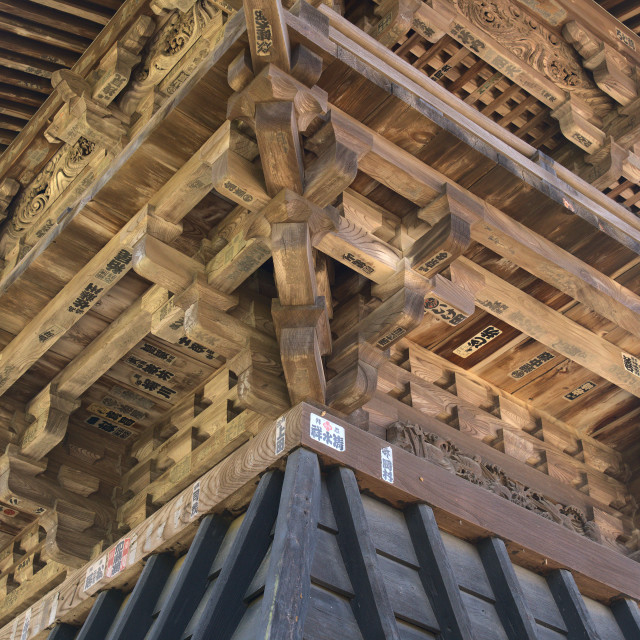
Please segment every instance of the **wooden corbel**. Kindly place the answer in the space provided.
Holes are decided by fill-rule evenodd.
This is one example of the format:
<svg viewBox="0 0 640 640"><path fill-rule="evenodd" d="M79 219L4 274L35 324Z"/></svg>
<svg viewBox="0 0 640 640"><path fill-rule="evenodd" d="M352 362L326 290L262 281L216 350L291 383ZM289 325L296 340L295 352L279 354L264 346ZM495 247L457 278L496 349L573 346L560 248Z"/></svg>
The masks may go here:
<svg viewBox="0 0 640 640"><path fill-rule="evenodd" d="M385 353L363 340L362 336L356 335L350 344L334 348L334 354L327 363L327 370L333 375L327 383L326 401L329 406L334 409L348 415L362 408L376 393L378 378L378 369L387 359Z"/></svg>
<svg viewBox="0 0 640 640"><path fill-rule="evenodd" d="M22 435L20 442L20 454L38 460L44 457L58 444L62 441L66 433L69 418L71 413L81 405L79 400L57 392L56 385L49 384L27 405L27 419L30 423Z"/></svg>
<svg viewBox="0 0 640 640"><path fill-rule="evenodd" d="M610 138L607 145L598 152L588 159L588 164L581 176L591 184L602 191L623 178L636 184L640 184L640 158L636 154L616 143L614 139Z"/></svg>
<svg viewBox="0 0 640 640"><path fill-rule="evenodd" d="M247 86L240 92L233 95L228 101L227 116L230 120L241 119L245 121L255 128L255 108L257 103L276 102L293 102L297 121L298 130L302 133L306 132L310 124L318 117L327 113L328 105L327 93L318 87L310 88L289 74L273 65L269 64L263 68Z"/></svg>
<svg viewBox="0 0 640 640"><path fill-rule="evenodd" d="M569 95L565 102L551 112L551 116L558 121L562 132L565 137L588 153L591 154L599 150L605 142L606 134L591 122L594 118L593 113L589 106L574 95Z"/></svg>
<svg viewBox="0 0 640 640"><path fill-rule="evenodd" d="M48 561L56 562L72 568L79 568L91 559L97 545L104 541L107 534L107 529L95 525L95 513L90 510L62 500L56 500L55 507L41 518L40 522L47 532L44 547L44 554Z"/></svg>
<svg viewBox="0 0 640 640"><path fill-rule="evenodd" d="M284 306L295 305L313 305L318 295L312 247L312 240L316 241L335 227L334 219L322 209L295 193L285 189L280 192L263 211L262 215L271 225L271 242L276 282L278 289L280 303Z"/></svg>
<svg viewBox="0 0 640 640"><path fill-rule="evenodd" d="M434 43L439 41L444 35L448 33L453 23L456 10L454 4L441 0L427 0L426 2L422 2L416 11L413 17L412 28L430 42Z"/></svg>
<svg viewBox="0 0 640 640"><path fill-rule="evenodd" d="M9 178L4 178L0 183L0 223L7 216L7 212L13 198L17 193L20 187L20 183L16 180Z"/></svg>
<svg viewBox="0 0 640 640"><path fill-rule="evenodd" d="M324 401L326 384L321 356L331 345L326 312L323 298L318 298L313 305L282 306L276 299L272 303L272 314L280 348L281 360L292 406L304 400Z"/></svg>
<svg viewBox="0 0 640 640"><path fill-rule="evenodd" d="M160 14L165 11L169 11L178 10L183 13L187 11L195 4L196 0L151 0L150 5L151 10L156 14Z"/></svg>
<svg viewBox="0 0 640 640"><path fill-rule="evenodd" d="M634 75L635 70L626 58L609 45L603 42L577 21L573 20L563 26L563 36L571 43L582 58L584 67L592 71L594 79L600 89L622 105L628 104L637 97L638 93Z"/></svg>
<svg viewBox="0 0 640 640"><path fill-rule="evenodd" d="M411 247L408 256L411 260L412 268L423 276L428 277L440 272L467 249L471 241L471 223L476 216L470 213L469 209L461 199L456 197L461 191L449 187L444 194L418 212L418 218L432 223L430 230L420 236Z"/></svg>
<svg viewBox="0 0 640 640"><path fill-rule="evenodd" d="M115 117L111 108L107 108L95 101L91 97L91 87L88 82L73 72L66 70L60 70L53 73L52 78L52 83L54 87L61 95L66 104L55 115L51 124L44 132L45 137L49 142L62 141L72 145L82 138L111 151L119 145L122 138L126 135L127 131L122 119Z"/></svg>
<svg viewBox="0 0 640 640"><path fill-rule="evenodd" d="M227 362L228 367L237 377L238 406L250 410L273 419L277 418L291 407L287 387L281 376L282 372L279 352L269 353L253 345L253 341L249 340L249 347Z"/></svg>
<svg viewBox="0 0 640 640"><path fill-rule="evenodd" d="M413 27L416 12L424 4L419 0L379 0L373 13L380 19L367 28L367 32L387 47L391 47L397 43L401 37L408 33Z"/></svg>
<svg viewBox="0 0 640 640"><path fill-rule="evenodd" d="M372 287L372 295L383 301L387 300L397 292L405 288L409 288L421 293L424 297L424 317L420 323L420 327L437 322L442 322L456 327L475 312L475 301L473 295L444 277L438 274L431 278L426 278L414 270L405 266L386 282Z"/></svg>
<svg viewBox="0 0 640 640"><path fill-rule="evenodd" d="M92 97L97 103L107 107L121 91L125 88L129 81L133 67L140 62L141 58L139 54L155 29L155 22L150 16L140 15L122 38L116 42L102 59L95 73L96 79L93 86Z"/></svg>
<svg viewBox="0 0 640 640"><path fill-rule="evenodd" d="M253 66L257 74L266 66L272 64L286 72L290 71L290 45L287 27L281 0L246 0L243 4L247 28L247 32Z"/></svg>
<svg viewBox="0 0 640 640"><path fill-rule="evenodd" d="M354 180L358 170L358 161L371 147L373 141L355 132L349 122L338 112L330 109L325 124L305 143L305 148L318 156L309 165L305 173L304 196L316 204L323 207L332 203Z"/></svg>
<svg viewBox="0 0 640 640"><path fill-rule="evenodd" d="M277 352L278 348L275 336L269 335L257 327L252 326L241 320L212 306L202 299L198 299L185 310L183 327L186 337L213 350L227 359L235 356L249 345L250 341L258 348L263 348L271 352Z"/></svg>

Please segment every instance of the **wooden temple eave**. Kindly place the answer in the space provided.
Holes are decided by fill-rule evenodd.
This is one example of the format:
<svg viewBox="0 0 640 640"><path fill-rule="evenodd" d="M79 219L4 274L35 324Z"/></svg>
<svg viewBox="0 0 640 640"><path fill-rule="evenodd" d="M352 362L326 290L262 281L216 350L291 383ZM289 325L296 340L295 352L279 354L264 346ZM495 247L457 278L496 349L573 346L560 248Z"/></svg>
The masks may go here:
<svg viewBox="0 0 640 640"><path fill-rule="evenodd" d="M540 573L569 568L582 594L606 603L624 597L638 600L637 441L634 423L640 409L640 302L637 276L640 228L636 214L613 199L612 182L639 177L633 143L635 86L622 79L623 93L592 72L594 55L609 69L621 52L588 55L582 90L570 95L538 70L530 76L557 97L545 106L561 132L554 159L489 118L399 55L417 44L414 16L439 22L442 38L463 21L447 3L385 3L391 21L363 23L379 42L326 5L254 0L241 5L211 0L127 1L77 68L53 74L55 109L48 102L7 152L1 190L7 218L0 232L0 439L4 452L0 459L0 592L0 640L22 628L24 638L41 638L54 621L81 621L99 590L133 584L149 555L188 547L200 515L244 510L258 478L300 447L317 453L325 470L336 465L353 469L362 489L398 507L424 501L432 506L439 528L465 540L502 537L516 563ZM129 555L122 572L102 573L112 551L126 545ZM319 441L317 415L335 429L339 440L327 447ZM573 27L562 51L579 41L572 64L592 45ZM427 25L435 48L442 39Z"/></svg>

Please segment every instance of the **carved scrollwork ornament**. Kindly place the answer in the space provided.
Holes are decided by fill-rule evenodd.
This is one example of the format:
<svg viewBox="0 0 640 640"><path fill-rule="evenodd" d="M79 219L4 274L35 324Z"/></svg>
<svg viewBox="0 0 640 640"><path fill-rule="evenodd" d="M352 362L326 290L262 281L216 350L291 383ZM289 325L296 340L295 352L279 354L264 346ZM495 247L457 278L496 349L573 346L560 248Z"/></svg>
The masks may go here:
<svg viewBox="0 0 640 640"><path fill-rule="evenodd" d="M146 96L168 73L185 54L213 20L222 14L211 0L196 0L187 11L174 10L160 29L148 42L141 62L133 71L131 84L120 100L120 107L125 114L132 115L140 103Z"/></svg>
<svg viewBox="0 0 640 640"><path fill-rule="evenodd" d="M563 505L550 499L520 482L509 477L503 469L497 465L484 463L479 456L466 454L451 442L415 424L396 422L387 430L387 439L393 444L419 457L423 458L468 481L568 529L600 543L601 535L596 523L589 521L582 509L569 505Z"/></svg>
<svg viewBox="0 0 640 640"><path fill-rule="evenodd" d="M596 115L601 117L611 109L611 103L602 93L584 69L574 49L568 43L535 19L519 6L507 0L454 0L458 10L474 24L491 36L500 44L524 62L540 72L561 88L577 95L590 103Z"/></svg>
<svg viewBox="0 0 640 640"><path fill-rule="evenodd" d="M59 195L87 165L96 144L81 136L75 144L61 147L31 183L14 201L10 209L11 218L7 228L8 235L12 238L21 238Z"/></svg>

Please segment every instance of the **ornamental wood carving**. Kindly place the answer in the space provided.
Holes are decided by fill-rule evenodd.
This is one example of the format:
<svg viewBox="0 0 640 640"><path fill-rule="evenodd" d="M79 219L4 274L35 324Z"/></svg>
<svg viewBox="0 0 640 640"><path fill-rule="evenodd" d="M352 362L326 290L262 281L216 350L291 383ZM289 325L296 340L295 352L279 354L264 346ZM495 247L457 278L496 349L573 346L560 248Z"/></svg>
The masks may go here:
<svg viewBox="0 0 640 640"><path fill-rule="evenodd" d="M123 95L120 104L121 109L128 115L134 113L142 100L169 72L199 38L209 29L222 24L222 13L211 0L198 0L184 13L176 9L157 33L149 41L142 61L134 70L130 87Z"/></svg>
<svg viewBox="0 0 640 640"><path fill-rule="evenodd" d="M610 110L612 104L602 93L585 71L573 48L562 39L515 4L506 0L454 0L458 10L463 14L476 26L489 35L521 60L543 74L561 88L578 96L590 104L597 116L602 116Z"/></svg>
<svg viewBox="0 0 640 640"><path fill-rule="evenodd" d="M74 145L63 145L31 183L14 201L10 209L11 217L7 231L9 236L16 239L21 238L84 168L89 162L96 144L81 136Z"/></svg>
<svg viewBox="0 0 640 640"><path fill-rule="evenodd" d="M511 478L498 465L485 463L477 455L467 455L451 442L414 424L396 422L387 431L388 441L417 456L427 460L466 480L556 523L597 542L602 542L600 531L594 522L588 521L583 511L576 507L564 505L554 502L540 493Z"/></svg>

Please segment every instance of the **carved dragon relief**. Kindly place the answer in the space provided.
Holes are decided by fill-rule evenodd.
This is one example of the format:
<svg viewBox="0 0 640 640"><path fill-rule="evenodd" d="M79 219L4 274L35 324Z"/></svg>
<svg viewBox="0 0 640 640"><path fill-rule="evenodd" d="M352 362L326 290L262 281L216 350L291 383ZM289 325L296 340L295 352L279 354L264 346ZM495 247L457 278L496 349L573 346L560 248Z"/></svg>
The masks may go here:
<svg viewBox="0 0 640 640"><path fill-rule="evenodd" d="M185 12L175 10L156 34L149 41L140 64L134 69L131 84L120 100L120 107L125 114L132 115L140 103L154 87L162 80L198 39L209 27L222 22L222 13L211 0L198 0Z"/></svg>
<svg viewBox="0 0 640 640"><path fill-rule="evenodd" d="M602 117L612 109L612 103L595 84L585 71L573 48L560 37L532 17L514 3L503 0L454 0L459 12L466 16L471 22L493 38L521 60L543 74L562 89L576 95L590 105L596 116Z"/></svg>
<svg viewBox="0 0 640 640"><path fill-rule="evenodd" d="M603 541L596 523L587 520L586 515L578 507L562 505L551 500L540 493L511 478L497 465L484 463L478 456L464 454L459 448L449 441L424 429L419 425L397 422L386 431L389 442L419 457L423 458L472 483L483 488L543 517L597 542Z"/></svg>

